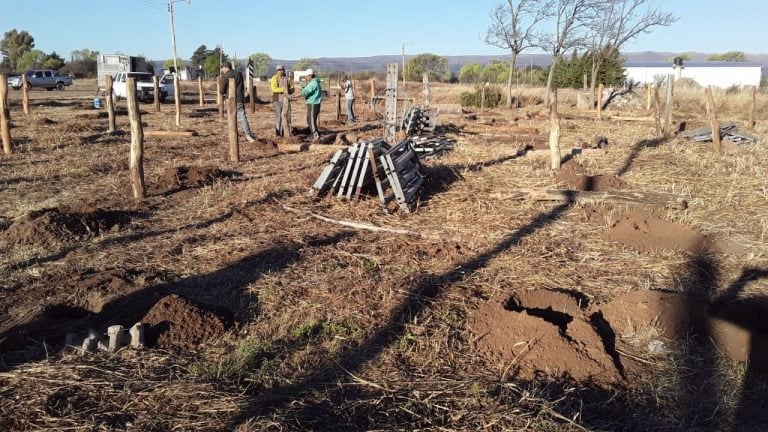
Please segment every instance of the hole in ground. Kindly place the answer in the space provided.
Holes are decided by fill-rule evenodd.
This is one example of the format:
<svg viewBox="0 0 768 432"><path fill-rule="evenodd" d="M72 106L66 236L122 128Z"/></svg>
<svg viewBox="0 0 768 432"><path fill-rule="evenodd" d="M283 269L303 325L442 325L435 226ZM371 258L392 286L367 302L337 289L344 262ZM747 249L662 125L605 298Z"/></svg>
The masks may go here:
<svg viewBox="0 0 768 432"><path fill-rule="evenodd" d="M566 335L567 325L574 320L572 315L566 313L553 310L551 306L546 308L527 307L520 303L519 299L513 297L508 300L505 306L506 310L514 312L524 312L531 316L537 317L558 327L562 335Z"/></svg>

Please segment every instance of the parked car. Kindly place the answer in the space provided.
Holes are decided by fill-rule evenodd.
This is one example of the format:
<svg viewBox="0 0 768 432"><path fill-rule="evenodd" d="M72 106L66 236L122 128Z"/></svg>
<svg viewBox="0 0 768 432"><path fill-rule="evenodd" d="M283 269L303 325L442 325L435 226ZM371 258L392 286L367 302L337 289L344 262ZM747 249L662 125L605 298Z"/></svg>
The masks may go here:
<svg viewBox="0 0 768 432"><path fill-rule="evenodd" d="M71 77L67 75L60 75L57 71L42 69L40 70L30 70L25 73L30 88L44 88L49 91L54 89L63 90L68 86L72 85L73 82ZM13 76L8 78L7 83L15 90L20 90L23 84L22 77L20 76Z"/></svg>
<svg viewBox="0 0 768 432"><path fill-rule="evenodd" d="M114 76L113 89L114 98L126 98L127 94L127 78L134 78L136 81L136 88L138 99L143 102L149 102L154 100L154 91L153 74L146 72L119 72ZM159 99L163 103L169 96L173 97L174 91L172 77L170 80L165 77L160 79L159 87L160 91Z"/></svg>

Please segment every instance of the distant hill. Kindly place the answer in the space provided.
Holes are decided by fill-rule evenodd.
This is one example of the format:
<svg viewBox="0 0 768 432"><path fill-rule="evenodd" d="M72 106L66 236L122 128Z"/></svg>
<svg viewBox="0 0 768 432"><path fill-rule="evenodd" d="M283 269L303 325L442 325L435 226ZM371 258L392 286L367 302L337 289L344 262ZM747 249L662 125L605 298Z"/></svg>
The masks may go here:
<svg viewBox="0 0 768 432"><path fill-rule="evenodd" d="M402 63L402 57L398 55L382 55L380 56L345 58L318 58L314 66L316 70L350 72L373 71L379 73L385 73L387 63ZM491 56L483 55L445 56L448 61L449 67L453 73L457 73L464 64L472 63L487 64L494 60L508 61L509 55L500 54ZM680 53L671 52L629 52L621 55L628 62L644 62L667 61ZM517 65L521 68L531 64L544 67L549 65L551 61L551 54L522 54L518 59ZM747 54L748 61L760 63L768 66L768 54ZM271 69L278 64L282 64L291 70L297 60L273 60L270 65ZM689 54L694 61L704 61L710 53L702 53L694 52ZM406 56L406 60L412 56Z"/></svg>

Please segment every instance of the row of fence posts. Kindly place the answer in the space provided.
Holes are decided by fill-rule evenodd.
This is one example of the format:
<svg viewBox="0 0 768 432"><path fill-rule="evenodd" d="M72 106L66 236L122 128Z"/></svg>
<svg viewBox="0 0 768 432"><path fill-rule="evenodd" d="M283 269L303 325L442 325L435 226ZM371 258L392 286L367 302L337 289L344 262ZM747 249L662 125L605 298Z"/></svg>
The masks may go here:
<svg viewBox="0 0 768 432"><path fill-rule="evenodd" d="M128 79L127 97L131 134L130 161L131 181L135 199L145 198L145 191L143 172L143 143L144 135L134 79ZM660 137L668 137L672 135L672 120L674 85L674 74L667 77L666 96L662 123L662 111L659 90L657 86L647 86L646 108L649 112L654 104L654 122L657 133ZM229 160L234 163L240 162L239 136L237 132L235 81L232 77L228 84L227 120L229 136ZM10 112L8 102L8 88L6 75L0 73L0 131L4 154L11 154ZM550 91L550 147L552 154L551 169L558 169L561 161L559 145L560 129L560 120L557 107L557 88ZM719 124L716 105L710 88L705 88L705 94L707 111L712 126L714 147L718 152L722 151L719 133ZM106 106L108 114L108 134L116 131L113 97L113 79L107 74L105 90ZM175 123L178 128L181 122L180 92L178 76L174 76ZM29 114L29 86L25 75L22 75L23 98L22 105L24 114ZM756 88L753 88L749 113L749 127L754 128L756 124ZM284 112L285 131L290 135L290 104L289 96L286 91L284 102L287 106ZM604 86L600 83L597 96L597 118L602 120L603 96ZM159 90L159 80L154 76L154 103L156 111L160 113ZM217 79L217 101L220 117L224 119L224 105L220 91L220 81ZM248 78L251 91L250 110L255 113L256 89L252 78ZM202 77L198 77L199 106L203 107L205 103ZM424 76L424 103L429 106L429 86L428 77ZM341 91L336 93L336 119L339 120L341 115ZM376 93L376 79L371 79L370 84L371 104Z"/></svg>

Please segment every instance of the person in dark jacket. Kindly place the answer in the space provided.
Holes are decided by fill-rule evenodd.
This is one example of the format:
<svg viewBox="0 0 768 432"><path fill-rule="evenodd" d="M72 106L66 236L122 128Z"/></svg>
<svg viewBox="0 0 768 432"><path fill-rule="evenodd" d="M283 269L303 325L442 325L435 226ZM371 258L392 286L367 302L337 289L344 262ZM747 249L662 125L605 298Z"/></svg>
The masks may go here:
<svg viewBox="0 0 768 432"><path fill-rule="evenodd" d="M246 114L244 102L244 84L242 75L232 69L232 64L228 61L224 61L221 65L221 82L220 91L224 99L226 99L228 95L228 87L230 78L235 78L235 84L236 109L238 121L240 122L247 141L251 142L255 141L250 128Z"/></svg>

